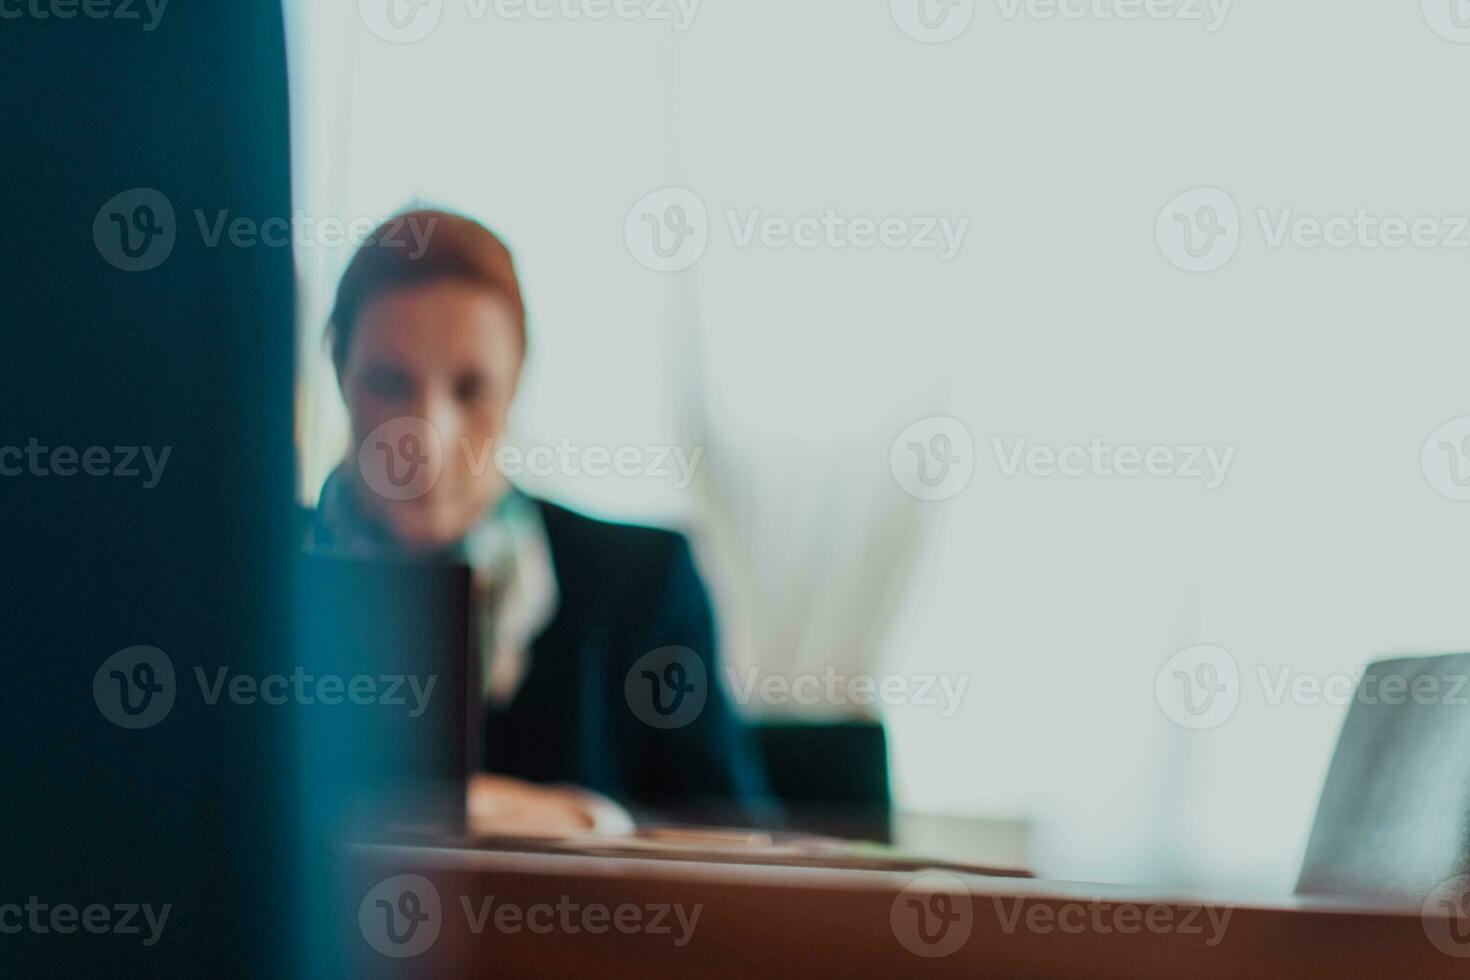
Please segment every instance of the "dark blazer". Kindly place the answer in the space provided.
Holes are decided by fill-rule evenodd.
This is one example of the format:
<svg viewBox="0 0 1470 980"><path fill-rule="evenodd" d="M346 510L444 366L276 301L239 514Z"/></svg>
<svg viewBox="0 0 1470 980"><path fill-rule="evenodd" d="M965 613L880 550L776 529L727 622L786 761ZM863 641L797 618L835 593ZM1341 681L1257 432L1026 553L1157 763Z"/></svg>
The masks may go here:
<svg viewBox="0 0 1470 980"><path fill-rule="evenodd" d="M682 811L707 801L721 801L732 819L762 821L767 818L765 781L754 743L735 713L724 688L711 605L685 538L675 532L599 521L539 500L561 597L553 621L533 643L527 675L508 706L486 712L486 767L491 771L538 782L566 781L585 786L629 804ZM670 646L687 648L673 658L696 657L703 668L703 688L688 695L705 700L693 718L673 717L676 727L659 728L649 722L645 665L661 678L666 661L638 664L644 656ZM685 663L687 684L699 683L697 667Z"/></svg>

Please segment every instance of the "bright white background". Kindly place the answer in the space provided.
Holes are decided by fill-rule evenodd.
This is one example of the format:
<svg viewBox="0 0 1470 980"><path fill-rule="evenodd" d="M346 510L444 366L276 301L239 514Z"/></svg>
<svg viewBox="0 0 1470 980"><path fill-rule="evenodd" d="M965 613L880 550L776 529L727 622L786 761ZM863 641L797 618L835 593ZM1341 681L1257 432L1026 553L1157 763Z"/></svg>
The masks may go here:
<svg viewBox="0 0 1470 980"><path fill-rule="evenodd" d="M1043 19L981 1L967 31L946 44L922 44L898 28L885 0L706 0L683 33L662 21L474 18L469 0L441 0L438 27L417 43L390 44L367 30L356 3L296 0L291 11L297 204L307 216L383 216L414 201L464 210L497 229L516 251L530 310L533 354L514 428L523 441L704 446L699 482L681 493L662 480L564 478L531 487L603 515L676 523L694 533L719 602L731 663L776 672L943 673L970 678L961 710L950 719L921 704L887 709L900 803L917 811L1026 817L1036 822L1039 871L1064 877L1290 888L1344 707L1266 702L1256 668L1329 676L1393 652L1469 649L1470 506L1440 496L1421 471L1420 449L1436 426L1470 412L1469 250L1269 248L1254 213L1470 215L1465 114L1470 48L1438 36L1415 4L1235 3L1220 30L1172 19ZM726 208L795 217L834 208L847 216L947 215L971 220L962 252L947 263L930 251L737 248L724 218ZM991 438L1046 444L1229 445L1237 452L1224 487L1207 492L1195 480L1002 477ZM307 498L342 448L342 423L319 335L345 249L298 247L303 316L301 436ZM1155 702L1154 675L1173 652L1201 642L1229 648L1244 677L1238 710L1223 726L1195 733L1172 725ZM1169 264L1154 237L1155 218L1174 195L1199 185L1223 188L1241 209L1240 251L1218 272L1188 274ZM632 204L666 184L695 189L711 212L709 249L688 272L661 275L638 264L623 237ZM974 480L948 502L919 502L889 472L889 446L905 426L937 413L961 418L975 439Z"/></svg>

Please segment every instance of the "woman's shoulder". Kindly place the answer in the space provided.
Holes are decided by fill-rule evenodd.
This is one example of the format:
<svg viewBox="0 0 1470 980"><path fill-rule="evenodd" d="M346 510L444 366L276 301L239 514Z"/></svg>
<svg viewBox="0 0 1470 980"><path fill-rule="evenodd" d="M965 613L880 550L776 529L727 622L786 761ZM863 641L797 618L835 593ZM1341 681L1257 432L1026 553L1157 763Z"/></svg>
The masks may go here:
<svg viewBox="0 0 1470 980"><path fill-rule="evenodd" d="M537 498L535 502L540 510L559 576L564 579L581 573L604 589L615 582L636 589L645 589L670 579L698 579L688 539L677 530L590 516L566 506Z"/></svg>
<svg viewBox="0 0 1470 980"><path fill-rule="evenodd" d="M594 517L566 506L540 498L534 498L554 547L559 544L569 549L595 551L602 554L625 558L641 555L670 557L689 547L686 537L676 530L637 523Z"/></svg>
<svg viewBox="0 0 1470 980"><path fill-rule="evenodd" d="M672 644L689 647L714 656L713 613L708 591L686 536L675 530L593 517L562 505L538 500L564 607L575 620L593 624L610 615L632 631L621 633L626 641L609 663L622 672L638 657L655 648Z"/></svg>

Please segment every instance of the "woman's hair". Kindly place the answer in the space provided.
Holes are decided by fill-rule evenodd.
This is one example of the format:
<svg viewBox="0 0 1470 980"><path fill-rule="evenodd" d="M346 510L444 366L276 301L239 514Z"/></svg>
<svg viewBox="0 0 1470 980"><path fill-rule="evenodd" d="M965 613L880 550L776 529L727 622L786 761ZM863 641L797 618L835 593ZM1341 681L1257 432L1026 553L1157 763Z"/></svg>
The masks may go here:
<svg viewBox="0 0 1470 980"><path fill-rule="evenodd" d="M355 253L340 281L326 332L334 365L340 370L346 361L357 316L364 303L388 290L449 280L478 285L510 305L519 329L522 353L526 348L525 310L512 255L502 241L486 227L465 216L437 210L415 210L396 215L380 225Z"/></svg>

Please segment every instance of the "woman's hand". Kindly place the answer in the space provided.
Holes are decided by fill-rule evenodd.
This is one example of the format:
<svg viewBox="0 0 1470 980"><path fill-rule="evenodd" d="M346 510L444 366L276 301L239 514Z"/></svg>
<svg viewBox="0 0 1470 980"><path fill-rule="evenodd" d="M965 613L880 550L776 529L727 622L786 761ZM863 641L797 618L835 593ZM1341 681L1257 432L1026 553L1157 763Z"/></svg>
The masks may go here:
<svg viewBox="0 0 1470 980"><path fill-rule="evenodd" d="M533 837L557 837L574 835L602 829L599 810L609 804L607 800L569 788L541 786L509 778L482 773L470 777L467 798L467 823L470 834Z"/></svg>

